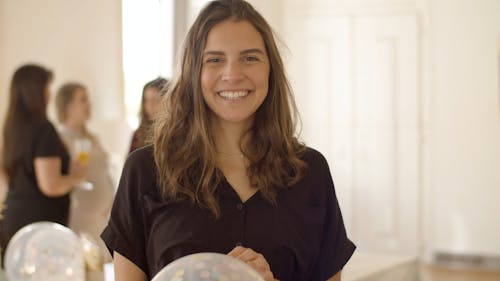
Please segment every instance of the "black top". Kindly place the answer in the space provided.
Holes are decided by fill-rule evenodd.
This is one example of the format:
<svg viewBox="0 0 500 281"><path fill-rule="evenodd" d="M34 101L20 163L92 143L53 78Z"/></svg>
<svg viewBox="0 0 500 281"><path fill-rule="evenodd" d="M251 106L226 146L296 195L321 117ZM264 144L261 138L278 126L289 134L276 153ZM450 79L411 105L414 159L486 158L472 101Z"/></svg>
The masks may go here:
<svg viewBox="0 0 500 281"><path fill-rule="evenodd" d="M336 197L328 165L324 157L317 151L309 149L303 158L308 165L307 173L297 184L287 189L279 189L277 197L277 205L273 205L258 192L244 203L226 180L222 181L217 188L216 192L222 215L216 220L208 210L199 208L188 202L174 202L161 196L155 178L155 168L152 145L132 152L125 164L108 225L101 236L111 251L116 251L134 263L151 278L169 263L185 255L200 252L216 252L225 254L229 252L237 245L248 247L262 254L268 262L275 277L280 280L326 280L342 269L354 252L355 246L347 237L342 217Z"/></svg>
<svg viewBox="0 0 500 281"><path fill-rule="evenodd" d="M67 174L69 166L69 156L53 125L47 120L37 122L31 127L29 135L22 145L23 157L20 162L15 176L9 180L9 187L5 202L6 208L2 213L3 218L0 222L1 241L2 250L13 235L22 227L34 222L41 221L49 221L67 225L70 199L68 194L60 197L48 197L41 192L37 183L33 161L36 157L57 157L61 158L61 174Z"/></svg>

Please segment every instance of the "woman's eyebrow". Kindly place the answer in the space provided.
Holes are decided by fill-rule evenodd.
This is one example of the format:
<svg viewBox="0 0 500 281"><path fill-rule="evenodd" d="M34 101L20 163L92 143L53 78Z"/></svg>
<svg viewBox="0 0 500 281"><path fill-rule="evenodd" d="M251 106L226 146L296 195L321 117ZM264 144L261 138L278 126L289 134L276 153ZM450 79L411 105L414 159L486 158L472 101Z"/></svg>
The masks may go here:
<svg viewBox="0 0 500 281"><path fill-rule="evenodd" d="M240 54L244 54L255 53L264 54L266 53L259 48L250 48L252 49L247 49L240 52ZM225 52L221 51L209 50L203 53L203 55L225 55Z"/></svg>
<svg viewBox="0 0 500 281"><path fill-rule="evenodd" d="M243 54L254 53L258 53L263 55L265 54L261 49L257 48L253 48L245 50L239 53Z"/></svg>
<svg viewBox="0 0 500 281"><path fill-rule="evenodd" d="M210 51L206 51L202 54L205 56L206 55L225 55L225 53L221 51L212 51L208 50Z"/></svg>

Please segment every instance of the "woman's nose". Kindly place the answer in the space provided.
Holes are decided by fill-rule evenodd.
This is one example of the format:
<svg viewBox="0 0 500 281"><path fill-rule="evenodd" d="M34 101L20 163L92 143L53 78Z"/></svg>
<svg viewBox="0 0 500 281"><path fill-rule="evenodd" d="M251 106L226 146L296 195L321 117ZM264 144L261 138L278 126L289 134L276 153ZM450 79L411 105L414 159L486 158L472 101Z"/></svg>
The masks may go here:
<svg viewBox="0 0 500 281"><path fill-rule="evenodd" d="M239 61L228 61L226 65L224 67L222 78L225 81L229 82L233 82L241 80L244 76L242 69L242 66Z"/></svg>

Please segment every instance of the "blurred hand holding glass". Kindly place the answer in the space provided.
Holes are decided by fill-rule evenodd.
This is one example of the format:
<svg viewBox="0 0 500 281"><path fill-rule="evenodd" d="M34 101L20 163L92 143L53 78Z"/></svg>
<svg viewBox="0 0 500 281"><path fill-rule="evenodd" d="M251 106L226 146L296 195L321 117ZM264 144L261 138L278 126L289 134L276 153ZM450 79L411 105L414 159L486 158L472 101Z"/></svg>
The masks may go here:
<svg viewBox="0 0 500 281"><path fill-rule="evenodd" d="M89 163L91 150L92 150L92 143L90 139L88 138L79 138L81 139L76 139L74 142L74 153L76 161L79 165L83 167L87 167ZM92 190L93 188L93 184L87 181L85 181L77 185L78 188L86 190Z"/></svg>

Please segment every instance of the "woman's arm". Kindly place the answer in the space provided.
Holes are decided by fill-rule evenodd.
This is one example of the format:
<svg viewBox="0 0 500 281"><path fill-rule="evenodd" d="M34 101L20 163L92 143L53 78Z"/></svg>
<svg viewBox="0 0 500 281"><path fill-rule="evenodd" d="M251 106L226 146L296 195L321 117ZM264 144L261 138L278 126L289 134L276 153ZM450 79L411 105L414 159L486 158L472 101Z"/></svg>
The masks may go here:
<svg viewBox="0 0 500 281"><path fill-rule="evenodd" d="M77 166L70 168L70 173L67 175L61 175L61 159L58 157L36 157L34 160L34 166L37 183L42 193L49 197L53 197L62 196L70 192L74 186L85 179L87 170L85 168Z"/></svg>
<svg viewBox="0 0 500 281"><path fill-rule="evenodd" d="M114 261L115 281L147 281L147 278L145 274L142 270L129 260L114 250L113 255Z"/></svg>
<svg viewBox="0 0 500 281"><path fill-rule="evenodd" d="M333 276L326 281L340 281L341 279L341 273L340 271L338 272Z"/></svg>

